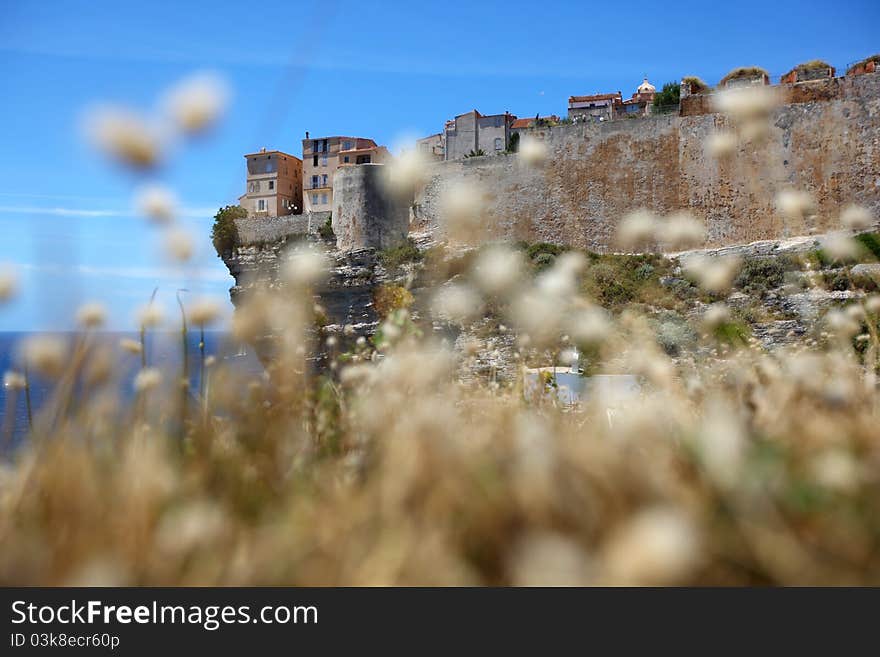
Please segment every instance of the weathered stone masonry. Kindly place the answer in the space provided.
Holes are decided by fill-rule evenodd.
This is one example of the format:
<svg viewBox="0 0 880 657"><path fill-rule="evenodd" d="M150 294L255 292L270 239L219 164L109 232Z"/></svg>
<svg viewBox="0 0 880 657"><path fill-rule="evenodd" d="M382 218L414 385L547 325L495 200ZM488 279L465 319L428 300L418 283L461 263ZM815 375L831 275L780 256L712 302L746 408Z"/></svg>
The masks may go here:
<svg viewBox="0 0 880 657"><path fill-rule="evenodd" d="M548 144L548 160L539 168L527 168L513 155L476 158L433 164L432 177L416 198L413 210L414 230L441 229L439 207L444 190L466 180L484 188L486 238L566 243L600 251L609 249L618 221L628 212L641 206L663 214L686 208L706 221L709 245L718 246L834 229L842 204L860 202L880 217L880 73L781 86L786 103L774 111L769 139L763 145L743 145L731 159L719 161L705 152L707 136L726 126L726 117L708 112L707 96L687 97L681 115L546 128L536 133ZM818 215L807 225L786 223L773 206L776 194L787 187L809 191L818 203Z"/></svg>

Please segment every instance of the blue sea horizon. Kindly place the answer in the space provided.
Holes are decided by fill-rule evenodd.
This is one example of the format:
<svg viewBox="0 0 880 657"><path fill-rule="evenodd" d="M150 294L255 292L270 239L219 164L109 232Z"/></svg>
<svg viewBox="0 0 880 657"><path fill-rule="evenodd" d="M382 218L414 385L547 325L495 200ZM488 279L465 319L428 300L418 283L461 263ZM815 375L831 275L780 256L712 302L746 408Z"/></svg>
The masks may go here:
<svg viewBox="0 0 880 657"><path fill-rule="evenodd" d="M27 406L24 392L9 391L5 385L0 385L0 427L4 430L3 443L0 447L0 453L8 453L25 439L29 430ZM246 373L259 374L264 370L252 347L235 341L228 333L221 331L204 331L205 357L214 356L217 360L233 364L237 369ZM134 331L99 331L92 334L93 339L113 346L120 374L117 392L122 403L128 403L134 396L133 379L141 365L141 356L125 351L119 344L124 338L139 340L139 333ZM164 370L180 371L183 349L180 331L149 331L145 338L148 365ZM48 333L23 331L0 331L0 372L22 371L18 357L18 346L28 336ZM196 330L188 333L187 344L190 390L198 392L200 385L200 332ZM54 388L54 383L38 376L32 376L30 390L32 415L36 418L40 410L51 398ZM82 333L57 331L48 334L66 337L72 343ZM12 431L8 434L9 420L8 416L12 416Z"/></svg>

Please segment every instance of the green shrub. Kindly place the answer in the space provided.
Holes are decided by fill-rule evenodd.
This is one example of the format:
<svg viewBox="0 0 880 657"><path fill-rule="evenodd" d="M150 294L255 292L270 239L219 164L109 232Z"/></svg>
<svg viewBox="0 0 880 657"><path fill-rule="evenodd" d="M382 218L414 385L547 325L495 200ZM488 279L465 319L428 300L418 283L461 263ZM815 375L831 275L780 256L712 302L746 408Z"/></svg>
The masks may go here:
<svg viewBox="0 0 880 657"><path fill-rule="evenodd" d="M680 100L680 85L678 81L674 81L665 83L661 90L655 94L653 101L654 107L660 109L672 107L679 104Z"/></svg>
<svg viewBox="0 0 880 657"><path fill-rule="evenodd" d="M518 152L519 143L520 139L520 134L517 132L513 132L510 137L507 150L508 153L514 153Z"/></svg>
<svg viewBox="0 0 880 657"><path fill-rule="evenodd" d="M373 299L374 307L379 317L384 318L388 316L391 312L409 307L414 302L414 298L411 292L403 286L386 284L377 286L373 292Z"/></svg>
<svg viewBox="0 0 880 657"><path fill-rule="evenodd" d="M565 247L556 244L545 242L540 242L535 244L526 246L526 253L529 258L534 261L540 254L549 254L555 257L562 253L566 250Z"/></svg>
<svg viewBox="0 0 880 657"><path fill-rule="evenodd" d="M404 242L379 252L378 257L381 263L387 268L394 268L409 262L416 262L422 259L422 255L415 243L411 238L407 238Z"/></svg>
<svg viewBox="0 0 880 657"><path fill-rule="evenodd" d="M630 278L620 275L620 269L607 262L601 262L590 268L589 273L594 289L594 294L599 302L604 306L610 307L634 301L636 285Z"/></svg>
<svg viewBox="0 0 880 657"><path fill-rule="evenodd" d="M542 252L537 254L533 260L533 263L537 271L542 271L550 267L554 264L556 257L554 254L547 252Z"/></svg>
<svg viewBox="0 0 880 657"><path fill-rule="evenodd" d="M239 237L235 222L236 219L247 217L247 211L239 205L234 206L228 205L220 208L214 217L214 222L211 235L213 245L219 257L230 254L238 243Z"/></svg>
<svg viewBox="0 0 880 657"><path fill-rule="evenodd" d="M772 256L750 259L745 261L734 283L736 287L750 293L759 293L779 287L784 284L786 272L799 268L796 260L788 256Z"/></svg>
<svg viewBox="0 0 880 657"><path fill-rule="evenodd" d="M641 280L646 280L650 279L653 275L655 271L654 267L651 263L645 262L640 265L635 271L635 277Z"/></svg>
<svg viewBox="0 0 880 657"><path fill-rule="evenodd" d="M751 335L751 329L745 323L736 321L731 321L720 324L716 326L713 332L714 336L719 342L735 346L746 345Z"/></svg>
<svg viewBox="0 0 880 657"><path fill-rule="evenodd" d="M332 227L332 217L328 217L324 224L321 225L318 230L320 237L326 240L335 240L335 234Z"/></svg>
<svg viewBox="0 0 880 657"><path fill-rule="evenodd" d="M869 233L863 233L855 236L855 240L864 248L866 252L871 254L876 259L880 260L880 233L873 232Z"/></svg>
<svg viewBox="0 0 880 657"><path fill-rule="evenodd" d="M845 271L834 271L825 273L823 277L825 285L829 290L836 291L850 290L851 284L850 279Z"/></svg>
<svg viewBox="0 0 880 657"><path fill-rule="evenodd" d="M693 344L696 340L696 334L693 328L685 318L676 313L665 313L653 321L655 336L657 342L668 356L678 356L683 349Z"/></svg>

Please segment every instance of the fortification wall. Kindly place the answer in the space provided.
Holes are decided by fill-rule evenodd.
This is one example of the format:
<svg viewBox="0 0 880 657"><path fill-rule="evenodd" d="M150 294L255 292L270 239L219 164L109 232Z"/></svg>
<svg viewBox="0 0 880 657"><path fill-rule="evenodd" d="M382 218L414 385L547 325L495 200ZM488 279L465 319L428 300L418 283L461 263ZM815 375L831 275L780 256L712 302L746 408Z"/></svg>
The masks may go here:
<svg viewBox="0 0 880 657"><path fill-rule="evenodd" d="M541 130L549 151L547 161L538 168L526 167L513 154L434 164L427 185L417 194L413 208L413 229L442 230L440 209L444 192L464 180L480 185L484 191L486 238L560 242L600 251L609 249L618 221L634 208L645 207L661 215L684 208L707 221L709 246L732 244L833 228L842 205L853 201L865 205L880 218L880 73L787 85L781 89L787 102L772 114L770 135L763 145L745 145L728 161L719 161L705 153L706 138L716 129L725 127L726 117L711 113L704 97L687 108L686 116L658 116L596 124L565 125ZM790 187L811 192L820 211L810 225L791 225L782 219L773 205L777 191Z"/></svg>
<svg viewBox="0 0 880 657"><path fill-rule="evenodd" d="M333 185L333 204L332 227L337 240L337 249L347 251L366 248L385 249L396 245L406 238L409 225L409 207L411 198L389 194L386 182L384 164L364 164L340 168L335 175Z"/></svg>
<svg viewBox="0 0 880 657"><path fill-rule="evenodd" d="M305 213L298 215L290 215L279 217L251 217L235 220L236 228L239 235L239 243L243 245L258 244L280 240L289 236L304 235L308 232L309 218Z"/></svg>

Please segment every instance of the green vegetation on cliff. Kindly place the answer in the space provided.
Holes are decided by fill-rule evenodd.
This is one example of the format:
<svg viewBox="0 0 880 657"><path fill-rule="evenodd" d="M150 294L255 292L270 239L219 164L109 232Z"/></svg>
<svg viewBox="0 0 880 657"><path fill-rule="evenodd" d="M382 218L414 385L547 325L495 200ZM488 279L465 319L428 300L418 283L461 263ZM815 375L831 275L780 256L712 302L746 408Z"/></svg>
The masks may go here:
<svg viewBox="0 0 880 657"><path fill-rule="evenodd" d="M238 232L235 223L236 219L247 217L247 211L239 205L228 205L219 209L215 215L211 234L212 242L219 257L230 254L238 242L239 238Z"/></svg>

